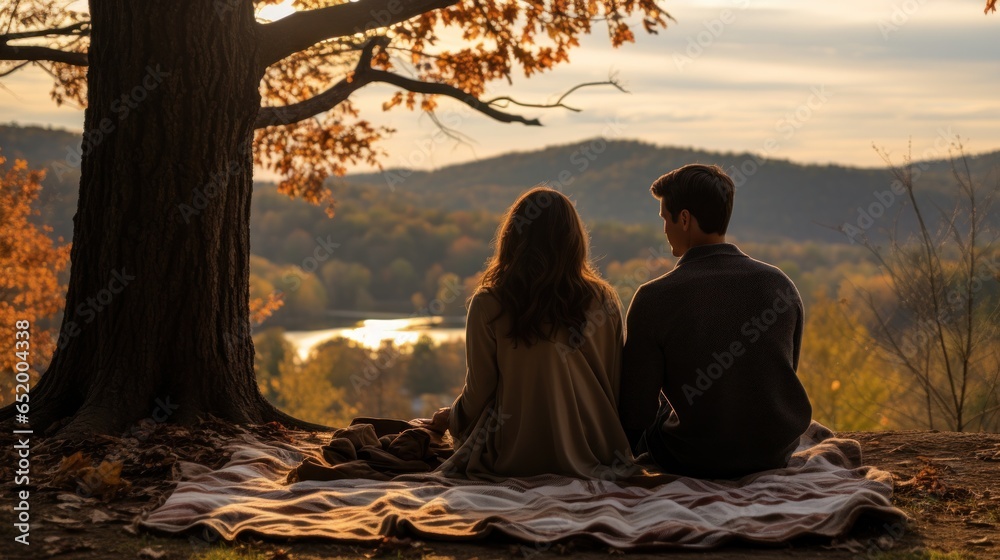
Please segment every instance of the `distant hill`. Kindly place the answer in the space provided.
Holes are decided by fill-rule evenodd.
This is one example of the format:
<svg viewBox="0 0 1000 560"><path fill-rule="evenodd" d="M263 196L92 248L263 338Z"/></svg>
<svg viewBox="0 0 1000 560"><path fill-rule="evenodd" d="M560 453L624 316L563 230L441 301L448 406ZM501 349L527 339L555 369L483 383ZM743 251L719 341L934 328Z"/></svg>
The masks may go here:
<svg viewBox="0 0 1000 560"><path fill-rule="evenodd" d="M430 171L387 170L383 173L356 174L331 181L336 194L343 202L371 200L372 195L420 207L447 210L483 210L499 214L522 191L543 181L571 196L588 222L613 221L658 227L655 203L647 191L651 182L662 173L691 162L715 163L730 171L739 183L731 232L740 239L758 241L785 239L843 242L845 238L827 227L858 220L858 208L880 203L874 193L888 190L891 178L886 170L827 165L803 165L784 160L761 160L752 154L722 153L680 148L662 147L640 141L594 139L530 152L518 152ZM49 169L42 197L42 219L55 228L55 235L71 236L79 176L74 155L80 144L79 134L57 129L0 125L0 151L9 158L22 157L33 166ZM947 160L927 161L918 186L928 201L943 207L950 206L952 177ZM993 172L1000 163L1000 151L970 157L971 170L980 177ZM279 212L285 210L312 215L314 210L301 208L305 203L268 196L268 211ZM257 183L256 193L273 192L273 185ZM890 219L876 221L876 228L890 224ZM890 206L898 207L899 197Z"/></svg>
<svg viewBox="0 0 1000 560"><path fill-rule="evenodd" d="M842 242L844 237L825 227L858 220L858 209L878 202L873 193L888 190L892 178L886 169L866 169L832 165L797 164L786 160L762 160L753 154L723 153L660 146L638 141L605 141L596 139L530 152L519 152L431 171L412 171L391 169L379 174L355 174L342 179L348 183L382 189L387 193L405 191L417 195L424 205L452 209L504 209L521 191L543 181L574 198L581 213L589 220L657 224L656 206L647 189L659 175L688 163L718 164L731 173L738 187L731 230L742 239L765 241L781 238ZM947 207L952 199L951 166L947 160L928 161L917 188L933 203ZM994 171L1000 162L1000 151L970 157L970 169L980 176Z"/></svg>
<svg viewBox="0 0 1000 560"><path fill-rule="evenodd" d="M71 148L79 148L81 141L81 134L63 129L32 126L0 125L0 149L5 156L10 159L24 159L34 166L65 160Z"/></svg>
<svg viewBox="0 0 1000 560"><path fill-rule="evenodd" d="M0 153L10 162L16 159L25 159L33 169L43 168L47 171L37 208L41 211L37 221L53 226L53 237L63 237L68 241L72 236L72 219L76 210L80 174L78 164L71 154L78 155L81 142L81 134L61 129L0 125Z"/></svg>

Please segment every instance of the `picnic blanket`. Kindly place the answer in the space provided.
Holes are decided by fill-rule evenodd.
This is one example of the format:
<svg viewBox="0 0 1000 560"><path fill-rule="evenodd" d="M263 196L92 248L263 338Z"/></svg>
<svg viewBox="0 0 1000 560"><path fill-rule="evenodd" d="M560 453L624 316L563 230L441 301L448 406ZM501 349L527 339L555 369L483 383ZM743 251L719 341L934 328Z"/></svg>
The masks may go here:
<svg viewBox="0 0 1000 560"><path fill-rule="evenodd" d="M615 477L580 479L548 475L514 479L468 480L448 475L446 466L451 457L440 441L413 434L399 442L399 438L418 423L397 424L398 437L384 439L374 427L342 430L326 445L301 449L289 444L248 440L235 445L231 460L219 471L185 464L186 475L171 496L139 523L146 528L173 534L197 528L229 540L244 532L275 538L326 538L359 543L374 543L386 536L409 536L427 539L472 540L499 533L541 546L572 537L587 537L621 549L678 548L705 549L734 540L759 543L782 543L804 535L834 537L846 534L860 516L866 515L884 526L905 526L906 514L891 505L892 481L889 473L863 464L859 443L838 437L815 421L804 434L788 466L734 480L702 480L640 470Z"/></svg>

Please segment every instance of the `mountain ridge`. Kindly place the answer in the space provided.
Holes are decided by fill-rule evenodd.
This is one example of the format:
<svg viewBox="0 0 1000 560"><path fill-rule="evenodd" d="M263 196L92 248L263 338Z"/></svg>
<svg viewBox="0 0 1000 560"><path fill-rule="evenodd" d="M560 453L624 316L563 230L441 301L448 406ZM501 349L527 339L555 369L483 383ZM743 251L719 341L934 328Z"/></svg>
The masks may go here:
<svg viewBox="0 0 1000 560"><path fill-rule="evenodd" d="M357 173L329 180L336 197L350 197L361 191L376 189L381 197L399 197L416 206L446 210L484 210L500 214L521 192L538 184L548 184L572 197L587 222L603 221L656 225L656 210L647 188L659 175L686 163L716 163L731 173L738 187L731 229L743 238L762 242L785 238L835 242L849 241L837 228L866 221L871 209L881 214L893 212L905 204L904 198L891 192L891 175L886 168L864 168L834 164L800 164L787 159L764 159L750 152L716 152L695 148L668 147L637 140L608 140L598 137L530 151L517 151L427 171L393 167L378 173ZM43 209L56 222L68 223L74 213L78 176L79 134L64 129L0 125L0 152L10 159L23 158L32 166L50 169L41 198ZM929 203L947 207L951 199L951 168L946 158L917 162L920 196ZM990 175L1000 164L1000 150L967 156L975 176ZM274 189L270 182L254 181L258 191ZM892 220L873 220L873 230L888 226Z"/></svg>

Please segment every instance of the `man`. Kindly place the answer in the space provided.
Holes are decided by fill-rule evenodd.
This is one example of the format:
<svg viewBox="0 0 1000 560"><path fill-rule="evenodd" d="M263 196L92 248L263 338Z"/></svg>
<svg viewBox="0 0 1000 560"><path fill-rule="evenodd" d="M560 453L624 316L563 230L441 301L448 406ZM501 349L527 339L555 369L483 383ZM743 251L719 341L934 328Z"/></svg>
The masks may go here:
<svg viewBox="0 0 1000 560"><path fill-rule="evenodd" d="M703 478L735 478L755 472L784 466L811 420L811 406L796 373L803 325L803 307L796 287L780 269L749 257L725 238L732 211L735 185L720 167L692 164L667 173L654 182L650 191L660 202L660 214L673 255L680 258L672 271L639 287L628 310L619 412L622 425L636 454L646 452L666 472Z"/></svg>

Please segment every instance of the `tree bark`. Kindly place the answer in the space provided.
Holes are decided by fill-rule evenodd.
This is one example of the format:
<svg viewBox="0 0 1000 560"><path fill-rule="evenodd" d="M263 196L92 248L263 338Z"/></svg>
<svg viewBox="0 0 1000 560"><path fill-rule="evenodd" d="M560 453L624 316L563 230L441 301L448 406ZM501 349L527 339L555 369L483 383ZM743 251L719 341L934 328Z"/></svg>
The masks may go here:
<svg viewBox="0 0 1000 560"><path fill-rule="evenodd" d="M234 422L256 423L274 420L303 425L275 410L259 392L253 368L254 350L249 327L249 219L252 184L252 144L254 124L260 104L259 85L264 69L259 60L257 30L251 0L192 1L150 0L139 5L123 0L90 0L92 28L79 203L74 222L71 274L59 345L50 366L31 394L31 426L36 434L61 430L62 436L120 432L140 419L187 423L209 414Z"/></svg>

